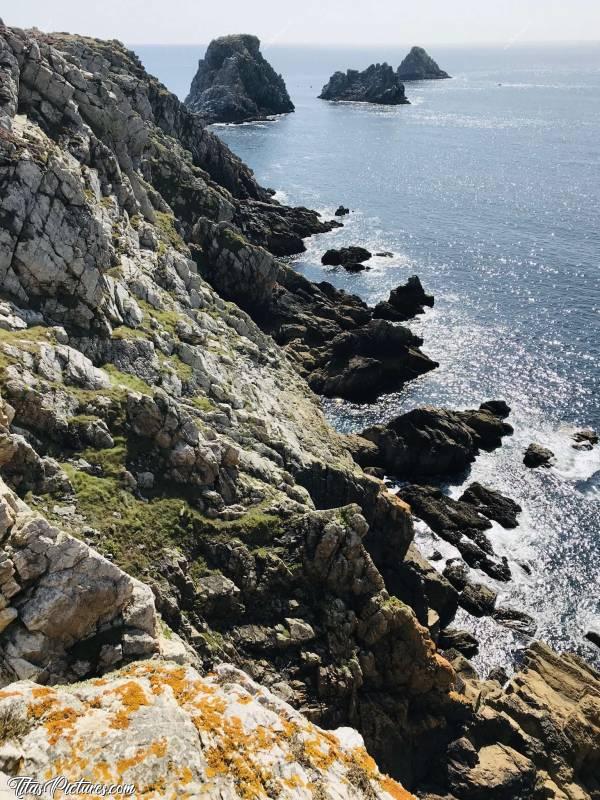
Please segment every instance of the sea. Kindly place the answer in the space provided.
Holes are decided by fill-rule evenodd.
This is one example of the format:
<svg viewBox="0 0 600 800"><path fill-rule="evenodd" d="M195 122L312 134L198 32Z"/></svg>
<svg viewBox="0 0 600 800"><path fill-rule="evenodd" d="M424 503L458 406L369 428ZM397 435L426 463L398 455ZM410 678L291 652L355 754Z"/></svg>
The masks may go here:
<svg viewBox="0 0 600 800"><path fill-rule="evenodd" d="M502 584L475 572L472 577L498 590L498 604L526 611L538 622L537 636L561 651L572 650L600 666L600 650L583 638L588 630L600 630L600 444L589 452L573 449L572 434L582 427L600 428L600 44L570 44L428 47L431 54L453 79L405 84L411 105L392 107L332 103L316 98L332 72L385 61L397 67L410 46L354 48L263 45L263 54L283 76L297 111L274 120L213 129L285 203L313 207L329 218L340 203L352 209L342 228L307 240L307 251L288 261L313 281L326 280L375 304L414 273L435 297L435 307L408 324L424 339L423 350L441 366L373 404L358 405L338 400L322 401L330 422L342 432L356 431L427 403L456 409L477 407L484 400L501 398L509 402L514 433L496 452L481 454L468 472L443 488L455 498L475 479L510 496L523 507L518 528L508 531L495 524L489 534L497 554L508 556L514 579ZM469 629L480 638L480 653L472 660L483 676L493 665L512 669L520 660L529 640L487 618L479 619L460 611L453 626ZM147 68L183 100L206 46L146 46L133 46ZM374 257L369 270L358 274L320 265L326 248L360 244L373 252L391 251L393 258ZM439 550L445 559L431 563L438 569L457 554L452 546L436 538L424 523L417 523L416 539L426 556ZM523 465L523 452L531 441L550 448L557 455L553 468L530 470Z"/></svg>

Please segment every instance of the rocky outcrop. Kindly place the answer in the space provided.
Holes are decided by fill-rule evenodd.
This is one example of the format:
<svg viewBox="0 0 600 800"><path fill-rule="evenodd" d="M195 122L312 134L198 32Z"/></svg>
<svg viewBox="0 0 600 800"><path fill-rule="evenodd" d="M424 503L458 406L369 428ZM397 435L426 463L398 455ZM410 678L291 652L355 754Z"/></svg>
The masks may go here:
<svg viewBox="0 0 600 800"><path fill-rule="evenodd" d="M400 488L400 495L410 506L413 513L428 524L432 531L456 547L467 564L483 571L491 577L501 581L510 580L511 574L506 558L499 560L494 557L494 551L485 531L491 528L491 523L469 504L461 501L456 501L442 493L440 489L434 487L409 485Z"/></svg>
<svg viewBox="0 0 600 800"><path fill-rule="evenodd" d="M3 684L10 680L24 679L55 683L76 680L133 657L148 656L159 650L157 621L152 593L148 586L135 580L85 544L51 525L38 513L33 512L0 480L0 534L2 541L0 569L0 672Z"/></svg>
<svg viewBox="0 0 600 800"><path fill-rule="evenodd" d="M19 788L15 776L59 775L73 784L83 779L102 779L102 784L131 785L141 796L168 798L192 797L244 799L270 797L305 798L315 786L323 796L346 800L409 800L413 797L389 777L380 773L356 732L348 729L326 732L313 725L286 703L248 678L243 672L228 665L219 665L209 677L202 677L193 668L170 663L142 662L107 678L72 688L40 688L28 682L15 683L9 691L0 692L0 716L6 729L8 719L13 732L2 736L0 759L8 787Z"/></svg>
<svg viewBox="0 0 600 800"><path fill-rule="evenodd" d="M440 69L438 65L422 47L413 47L401 63L397 71L398 78L402 81L426 80L445 79L450 78L449 74Z"/></svg>
<svg viewBox="0 0 600 800"><path fill-rule="evenodd" d="M523 667L502 690L497 683L488 684L479 696L479 720L452 749L448 766L449 789L456 798L491 798L505 800L520 797L533 799L575 797L590 800L598 795L600 757L600 675L575 655L558 655L541 643L536 643L525 654Z"/></svg>
<svg viewBox="0 0 600 800"><path fill-rule="evenodd" d="M480 450L492 450L501 445L502 438L512 433L512 427L503 421L504 411L493 403L483 403L478 410L452 411L430 407L416 409L393 419L386 424L373 426L365 430L359 435L348 436L348 442L355 458L363 467L380 467L396 477L414 479L459 473L468 467Z"/></svg>
<svg viewBox="0 0 600 800"><path fill-rule="evenodd" d="M531 468L543 467L548 468L554 461L555 455L551 450L536 443L532 443L528 447L524 455L523 462L526 467Z"/></svg>
<svg viewBox="0 0 600 800"><path fill-rule="evenodd" d="M475 482L469 485L461 497L459 501L475 506L478 512L489 519L497 522L505 528L510 529L518 526L517 516L522 510L521 506L511 499L494 490Z"/></svg>
<svg viewBox="0 0 600 800"><path fill-rule="evenodd" d="M434 307L434 297L425 292L418 276L411 276L404 285L398 286L390 292L388 300L379 302L373 309L373 317L398 322L406 321L425 311L425 306Z"/></svg>
<svg viewBox="0 0 600 800"><path fill-rule="evenodd" d="M363 262L370 259L372 255L369 251L362 247L356 246L352 246L339 249L330 249L325 252L321 259L321 264L332 266L342 266L349 271L357 271L365 269Z"/></svg>
<svg viewBox="0 0 600 800"><path fill-rule="evenodd" d="M345 73L339 71L334 73L323 88L319 97L320 99L336 101L366 102L383 105L391 105L408 104L403 85L392 68L386 63L381 64L373 64L363 71L350 69Z"/></svg>
<svg viewBox="0 0 600 800"><path fill-rule="evenodd" d="M200 115L205 122L237 123L252 120L259 120L274 115L293 112L294 108L287 91L282 76L277 74L261 53L259 38L245 33L215 38L208 46L204 59L200 60L185 103L190 110Z"/></svg>

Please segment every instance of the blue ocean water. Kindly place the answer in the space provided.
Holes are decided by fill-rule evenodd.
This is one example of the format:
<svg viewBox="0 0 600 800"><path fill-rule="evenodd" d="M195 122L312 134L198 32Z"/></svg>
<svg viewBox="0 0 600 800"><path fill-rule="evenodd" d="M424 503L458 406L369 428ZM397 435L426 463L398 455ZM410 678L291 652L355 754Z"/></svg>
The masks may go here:
<svg viewBox="0 0 600 800"><path fill-rule="evenodd" d="M560 649L576 649L598 662L598 651L582 639L587 629L600 627L600 445L589 453L573 450L571 436L576 427L600 425L600 45L430 48L438 63L454 76L453 80L406 84L411 106L386 108L357 104L332 104L316 98L332 71L386 60L396 67L408 48L346 49L263 47L264 54L283 75L297 112L271 122L215 127L215 131L253 168L260 182L276 189L283 201L310 206L329 216L341 202L353 210L342 229L308 240L306 253L291 260L296 268L314 280L328 280L375 303L414 273L435 296L435 308L410 325L424 337L424 350L440 363L440 368L368 407L330 400L323 405L334 426L350 432L427 402L464 409L491 398L505 398L511 406L515 433L498 452L482 455L462 482L448 488L455 497L469 481L478 480L510 495L524 507L519 528L508 532L495 525L491 537L497 552L508 556L515 576L510 584L497 584L501 603L530 612L539 623L538 635ZM136 47L147 68L184 98L204 47ZM459 621L482 638L482 653L474 662L484 671L493 664L507 664L527 641L490 621L461 615ZM390 250L394 258L373 258L370 271L354 275L321 266L319 257L327 247L360 244L373 251ZM523 449L534 440L556 452L556 466L550 471L528 471L522 464ZM420 524L417 537L426 554L438 549L447 557L457 554Z"/></svg>

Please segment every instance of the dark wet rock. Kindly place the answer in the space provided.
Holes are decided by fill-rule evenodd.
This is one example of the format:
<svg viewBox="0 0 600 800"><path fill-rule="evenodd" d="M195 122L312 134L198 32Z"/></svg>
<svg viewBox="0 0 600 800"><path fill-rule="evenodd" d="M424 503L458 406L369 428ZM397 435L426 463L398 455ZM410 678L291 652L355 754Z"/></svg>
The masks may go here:
<svg viewBox="0 0 600 800"><path fill-rule="evenodd" d="M378 425L368 428L359 436L349 437L354 456L362 466L383 466L387 472L399 478L408 477L412 480L438 475L448 475L460 473L474 460L480 449L493 450L501 444L502 437L512 433L512 427L483 406L479 410L453 411L426 406L394 418L384 425ZM361 444L360 438L369 440L376 449Z"/></svg>
<svg viewBox="0 0 600 800"><path fill-rule="evenodd" d="M363 73L349 68L346 73L339 71L334 73L323 88L319 98L326 100L364 102L387 105L408 104L403 85L392 67L386 63L370 65Z"/></svg>
<svg viewBox="0 0 600 800"><path fill-rule="evenodd" d="M572 437L574 441L573 448L579 450L591 450L595 444L597 444L599 440L598 434L593 429L582 429L582 430L575 432Z"/></svg>
<svg viewBox="0 0 600 800"><path fill-rule="evenodd" d="M434 296L426 294L418 276L411 276L406 284L399 286L391 291L388 300L379 302L375 307L373 313L374 317L395 321L406 321L418 314L424 313L425 306L434 307Z"/></svg>
<svg viewBox="0 0 600 800"><path fill-rule="evenodd" d="M450 628L446 628L440 632L438 639L438 647L443 651L451 649L455 650L467 658L471 658L477 654L479 650L479 643L475 636L467 631Z"/></svg>
<svg viewBox="0 0 600 800"><path fill-rule="evenodd" d="M469 613L476 617L489 616L493 614L497 596L497 592L485 585L480 583L468 583L459 596L459 604Z"/></svg>
<svg viewBox="0 0 600 800"><path fill-rule="evenodd" d="M504 419L508 417L511 409L504 400L492 400L481 403L480 410L487 411L500 418Z"/></svg>
<svg viewBox="0 0 600 800"><path fill-rule="evenodd" d="M334 211L335 216L344 216L350 214L350 209L342 205L341 205L336 209L335 213Z"/></svg>
<svg viewBox="0 0 600 800"><path fill-rule="evenodd" d="M442 79L450 78L447 72L441 70L437 64L422 47L413 47L404 59L398 68L397 73L399 79L404 81Z"/></svg>
<svg viewBox="0 0 600 800"><path fill-rule="evenodd" d="M237 123L250 120L263 119L271 115L294 112L294 106L287 92L283 78L276 73L260 52L260 40L255 36L244 34L219 37L209 44L204 59L200 60L197 71L184 104L192 111L199 114L208 123L221 122Z"/></svg>
<svg viewBox="0 0 600 800"><path fill-rule="evenodd" d="M487 679L490 681L495 681L499 683L502 687L508 682L509 676L506 670L502 667L494 667L489 671Z"/></svg>
<svg viewBox="0 0 600 800"><path fill-rule="evenodd" d="M272 200L268 202L253 201L241 201L237 206L233 221L238 228L251 242L267 249L275 256L286 256L304 252L306 248L302 240L317 233L325 233L342 225L334 220L323 220L318 212L302 207L289 207Z"/></svg>
<svg viewBox="0 0 600 800"><path fill-rule="evenodd" d="M351 246L339 249L330 249L325 252L321 259L321 264L329 266L342 266L348 270L365 269L363 262L369 260L372 255L369 251L362 247L356 246Z"/></svg>
<svg viewBox="0 0 600 800"><path fill-rule="evenodd" d="M510 579L511 573L506 559L496 560L491 543L484 532L492 526L489 520L483 517L469 504L454 500L435 487L410 485L400 488L399 495L409 505L414 515L421 519L438 535L456 547L469 566L480 569L497 580L506 581Z"/></svg>
<svg viewBox="0 0 600 800"><path fill-rule="evenodd" d="M586 633L584 638L593 644L600 649L600 631L591 630Z"/></svg>
<svg viewBox="0 0 600 800"><path fill-rule="evenodd" d="M488 518L497 522L507 529L515 528L518 524L517 515L522 511L521 506L511 499L494 490L485 487L475 481L468 486L466 490L460 498L460 501L474 506L478 512Z"/></svg>
<svg viewBox="0 0 600 800"><path fill-rule="evenodd" d="M448 561L443 571L443 575L458 591L462 591L466 586L468 581L469 571L468 567L460 559L454 559L449 561Z"/></svg>
<svg viewBox="0 0 600 800"><path fill-rule="evenodd" d="M338 335L331 341L327 342L327 350L331 355L324 364L316 369L308 376L309 384L314 391L329 397L337 396L358 402L372 401L382 393L389 392L420 375L432 370L438 365L419 350L422 340L407 328L381 320L373 320L364 325ZM385 468L385 464L372 463L365 466L380 466Z"/></svg>
<svg viewBox="0 0 600 800"><path fill-rule="evenodd" d="M443 557L442 553L438 550L434 550L431 555L430 554L429 560L435 562L440 561L444 558Z"/></svg>
<svg viewBox="0 0 600 800"><path fill-rule="evenodd" d="M537 628L537 624L534 618L524 612L515 609L504 607L497 607L494 611L492 615L497 622L511 629L528 636L532 637L535 633Z"/></svg>
<svg viewBox="0 0 600 800"><path fill-rule="evenodd" d="M524 455L523 462L527 468L549 467L553 461L555 456L551 450L533 442L528 447Z"/></svg>
<svg viewBox="0 0 600 800"><path fill-rule="evenodd" d="M381 257L390 258L394 256L393 252L389 251L381 251L376 253L376 256Z"/></svg>
<svg viewBox="0 0 600 800"><path fill-rule="evenodd" d="M427 624L428 610L432 609L437 613L440 625L444 627L449 624L454 617L458 607L458 594L456 590L445 577L432 567L415 546L411 544L401 565L391 565L386 571L385 564L381 565L387 584L394 593L411 606L422 624Z"/></svg>

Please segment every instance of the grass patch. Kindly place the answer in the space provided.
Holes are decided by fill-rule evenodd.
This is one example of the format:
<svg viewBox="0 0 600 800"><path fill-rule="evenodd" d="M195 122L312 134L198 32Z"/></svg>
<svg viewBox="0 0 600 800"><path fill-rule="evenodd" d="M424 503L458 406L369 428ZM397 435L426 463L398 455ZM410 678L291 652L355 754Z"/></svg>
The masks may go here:
<svg viewBox="0 0 600 800"><path fill-rule="evenodd" d="M187 252L187 248L183 240L175 227L175 219L173 215L165 212L155 211L155 226L162 240L180 252Z"/></svg>
<svg viewBox="0 0 600 800"><path fill-rule="evenodd" d="M109 376L113 387L120 387L144 394L149 395L153 395L153 388L144 381L136 376L121 372L112 364L106 364L101 367Z"/></svg>
<svg viewBox="0 0 600 800"><path fill-rule="evenodd" d="M121 437L112 448L100 451L85 450L82 456L91 463L99 464L105 472L104 477L93 476L78 470L68 463L62 465L72 484L76 495L78 508L89 524L100 532L98 542L103 552L111 552L117 564L131 575L142 578L152 575L159 579L158 565L166 550L178 549L190 560L192 577L198 578L211 572L210 566L205 559L208 542L237 538L252 547L267 545L282 533L281 519L265 513L258 506L250 510L241 518L230 521L215 520L206 516L181 496L154 496L144 501L126 490L119 479L127 464L127 449L125 440ZM183 494L185 487L173 487Z"/></svg>

